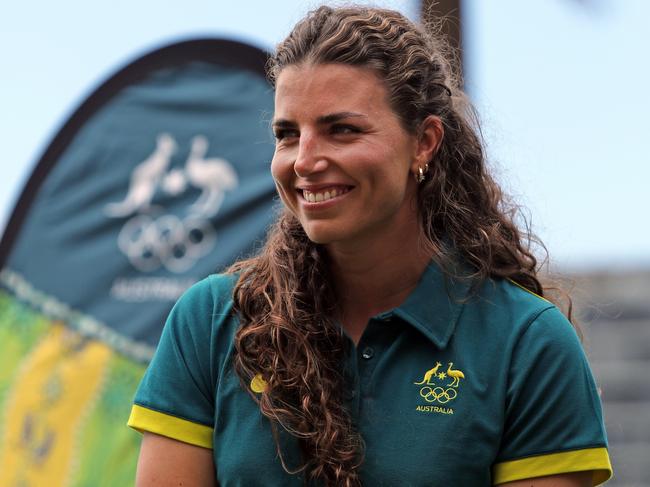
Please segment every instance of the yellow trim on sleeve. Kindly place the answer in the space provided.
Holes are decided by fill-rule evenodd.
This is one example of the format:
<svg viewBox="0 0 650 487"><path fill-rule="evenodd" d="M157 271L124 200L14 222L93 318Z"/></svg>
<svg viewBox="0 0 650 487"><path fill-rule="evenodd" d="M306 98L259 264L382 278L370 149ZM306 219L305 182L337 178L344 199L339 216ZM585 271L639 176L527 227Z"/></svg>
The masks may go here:
<svg viewBox="0 0 650 487"><path fill-rule="evenodd" d="M210 449L213 449L213 428L187 420L153 410L137 405L133 405L128 422L128 426L142 433L146 431L164 436L194 445Z"/></svg>
<svg viewBox="0 0 650 487"><path fill-rule="evenodd" d="M607 449L600 447L541 455L499 463L493 466L493 481L495 485L511 481L558 474L593 470L593 485L599 485L609 479L613 473Z"/></svg>

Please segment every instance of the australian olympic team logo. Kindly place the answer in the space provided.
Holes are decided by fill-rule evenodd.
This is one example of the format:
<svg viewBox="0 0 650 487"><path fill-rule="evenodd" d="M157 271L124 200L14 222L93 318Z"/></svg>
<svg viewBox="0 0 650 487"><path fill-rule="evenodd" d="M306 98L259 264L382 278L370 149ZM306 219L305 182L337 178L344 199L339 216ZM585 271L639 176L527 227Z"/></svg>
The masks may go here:
<svg viewBox="0 0 650 487"><path fill-rule="evenodd" d="M439 370L442 366L442 362L436 362L435 366L425 372L422 379L414 384L420 386L419 395L425 401L432 405L420 405L416 407L416 411L427 412L433 412L445 414L453 414L453 409L449 407L445 407L433 406L433 404L438 404L444 406L451 402L458 397L458 392L461 379L465 379L464 373L460 370L453 368L453 362L449 362L446 370Z"/></svg>
<svg viewBox="0 0 650 487"><path fill-rule="evenodd" d="M197 135L192 138L190 150L183 169L170 169L170 165L177 148L176 140L168 132L157 135L155 150L148 157L135 167L131 175L127 194L122 201L108 204L104 207L105 214L112 218L128 218L118 236L117 246L135 268L143 272L151 272L163 267L174 273L181 273L189 269L202 257L210 252L216 244L216 232L209 218L218 213L227 191L235 190L240 182L232 165L224 159L215 157L207 158L209 143L205 136ZM155 194L159 191L171 196L179 196L190 187L202 191L195 202L188 207L187 215L182 217L165 213L151 204Z"/></svg>

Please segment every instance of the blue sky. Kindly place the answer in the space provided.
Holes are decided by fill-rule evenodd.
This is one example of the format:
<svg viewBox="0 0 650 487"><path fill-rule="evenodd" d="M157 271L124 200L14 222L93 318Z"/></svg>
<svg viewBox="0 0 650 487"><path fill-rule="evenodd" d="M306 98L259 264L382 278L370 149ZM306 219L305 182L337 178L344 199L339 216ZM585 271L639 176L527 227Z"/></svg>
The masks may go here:
<svg viewBox="0 0 650 487"><path fill-rule="evenodd" d="M650 268L650 158L645 154L650 108L650 69L648 62L650 2L639 0L543 0L486 2L481 0L466 0L465 42L467 61L467 87L480 112L491 163L498 178L514 199L528 208L534 229L547 245L554 263L561 268ZM4 226L15 200L38 155L79 102L116 69L149 50L180 39L205 36L226 36L270 49L315 2L289 1L210 2L205 0L166 2L117 0L99 5L75 0L42 3L33 1L14 2L4 7L0 25L0 57L3 61L0 119L4 156L0 164L0 229ZM418 7L415 0L373 2L417 15Z"/></svg>

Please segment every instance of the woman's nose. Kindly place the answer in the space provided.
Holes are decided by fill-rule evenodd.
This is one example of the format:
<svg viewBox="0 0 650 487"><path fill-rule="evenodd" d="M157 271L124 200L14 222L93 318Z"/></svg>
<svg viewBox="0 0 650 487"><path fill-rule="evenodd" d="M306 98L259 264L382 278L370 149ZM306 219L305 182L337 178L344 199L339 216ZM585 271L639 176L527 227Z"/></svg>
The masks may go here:
<svg viewBox="0 0 650 487"><path fill-rule="evenodd" d="M323 145L317 135L313 135L303 133L300 138L297 155L294 164L294 172L299 177L307 177L314 173L321 172L326 169L328 162L325 154Z"/></svg>

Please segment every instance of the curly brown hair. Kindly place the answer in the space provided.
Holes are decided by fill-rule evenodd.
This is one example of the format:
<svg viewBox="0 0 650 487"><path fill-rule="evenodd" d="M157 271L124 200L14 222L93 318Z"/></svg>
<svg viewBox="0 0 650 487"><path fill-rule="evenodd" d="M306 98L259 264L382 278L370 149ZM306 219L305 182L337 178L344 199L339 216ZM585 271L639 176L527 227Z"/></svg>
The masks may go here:
<svg viewBox="0 0 650 487"><path fill-rule="evenodd" d="M469 268L471 280L477 284L487 278L507 278L543 297L545 290L538 277L536 259L530 246L535 241L526 227L517 228L517 207L510 205L486 167L483 145L473 109L460 89L458 76L453 71L448 50L440 35L432 35L395 11L366 7L329 8L325 5L309 13L279 45L267 68L272 83L287 65L338 63L372 69L385 83L393 109L408 132L415 135L426 117L438 116L444 126L444 137L418 190L418 210L426 245L433 259L450 275L460 259L464 269ZM261 374L268 386L257 399L263 416L270 418L283 467L290 472L303 472L305 480L318 479L326 485L360 486L358 471L363 455L363 442L343 404L344 376L340 368L348 344L335 320L337 306L325 248L310 241L296 218L286 210L270 231L265 247L257 256L234 264L228 271L241 273L234 291L235 308L242 323L236 336L234 366L245 388L255 375ZM303 462L298 466L287 466L277 441L278 425L299 439Z"/></svg>

